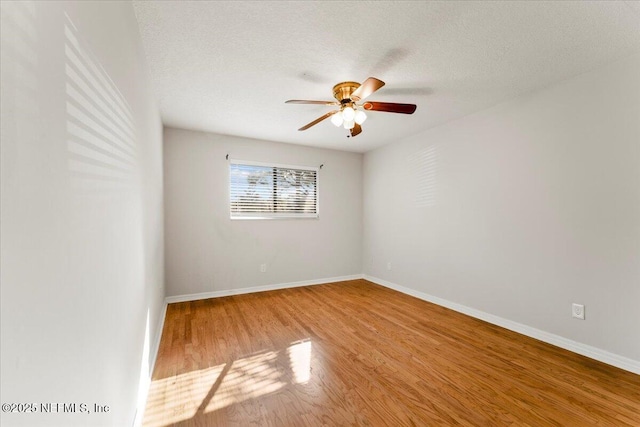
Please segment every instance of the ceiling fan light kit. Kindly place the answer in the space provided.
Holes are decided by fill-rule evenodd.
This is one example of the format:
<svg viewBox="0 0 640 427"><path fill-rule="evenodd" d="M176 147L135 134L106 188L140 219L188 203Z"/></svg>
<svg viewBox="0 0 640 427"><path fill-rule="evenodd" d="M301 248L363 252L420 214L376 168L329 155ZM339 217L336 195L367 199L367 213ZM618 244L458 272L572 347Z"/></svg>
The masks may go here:
<svg viewBox="0 0 640 427"><path fill-rule="evenodd" d="M303 131L328 118L331 117L331 122L337 127L343 126L344 128L349 130L352 137L357 135L362 132L361 124L368 118L364 110L411 114L416 110L416 104L405 104L378 102L371 101L360 104L356 103L362 101L370 95L385 85L383 81L373 77L369 77L362 85L356 82L349 81L336 84L333 88L333 94L337 101L288 100L286 103L332 105L341 107L324 115L297 130Z"/></svg>
<svg viewBox="0 0 640 427"><path fill-rule="evenodd" d="M366 113L361 110L356 110L355 107L348 106L346 107L343 106L340 111L335 111L331 117L331 122L337 127L343 126L346 129L353 129L356 124L361 125L367 118Z"/></svg>
<svg viewBox="0 0 640 427"><path fill-rule="evenodd" d="M355 111L351 106L347 106L342 109L342 115L344 120L347 121L351 121L354 119L355 115Z"/></svg>

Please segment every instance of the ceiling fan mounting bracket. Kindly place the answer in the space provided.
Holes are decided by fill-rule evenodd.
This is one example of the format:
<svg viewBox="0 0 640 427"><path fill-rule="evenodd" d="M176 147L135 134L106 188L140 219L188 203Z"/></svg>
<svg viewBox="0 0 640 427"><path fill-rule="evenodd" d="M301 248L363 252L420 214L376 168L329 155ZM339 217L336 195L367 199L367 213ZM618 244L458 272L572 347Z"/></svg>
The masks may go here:
<svg viewBox="0 0 640 427"><path fill-rule="evenodd" d="M343 82L336 84L333 88L333 94L336 99L342 104L350 103L352 102L351 98L351 94L359 87L360 87L360 83L349 81Z"/></svg>

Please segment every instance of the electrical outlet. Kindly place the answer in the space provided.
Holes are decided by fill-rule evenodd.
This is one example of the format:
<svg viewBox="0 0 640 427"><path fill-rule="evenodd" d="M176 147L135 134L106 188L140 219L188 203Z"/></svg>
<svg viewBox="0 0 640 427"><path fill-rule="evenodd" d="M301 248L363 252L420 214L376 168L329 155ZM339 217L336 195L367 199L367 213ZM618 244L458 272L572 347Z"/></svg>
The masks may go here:
<svg viewBox="0 0 640 427"><path fill-rule="evenodd" d="M391 271L392 269L392 264L393 263L389 262L387 264L387 270Z"/></svg>
<svg viewBox="0 0 640 427"><path fill-rule="evenodd" d="M572 306L572 317L577 318L583 320L585 319L585 309L584 305L580 304L573 303Z"/></svg>
<svg viewBox="0 0 640 427"><path fill-rule="evenodd" d="M267 265L268 264L264 263L260 265L260 272L264 272L263 273L267 271Z"/></svg>

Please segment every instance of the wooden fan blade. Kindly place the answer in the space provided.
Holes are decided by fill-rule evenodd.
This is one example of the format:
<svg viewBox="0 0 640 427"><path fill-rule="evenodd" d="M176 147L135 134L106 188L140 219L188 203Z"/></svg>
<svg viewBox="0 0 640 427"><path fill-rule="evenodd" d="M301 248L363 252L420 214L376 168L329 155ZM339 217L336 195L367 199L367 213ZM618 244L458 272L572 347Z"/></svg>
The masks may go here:
<svg viewBox="0 0 640 427"><path fill-rule="evenodd" d="M297 130L302 131L306 130L309 128L328 118L329 117L338 112L338 110L334 111L329 112L313 121L304 126Z"/></svg>
<svg viewBox="0 0 640 427"><path fill-rule="evenodd" d="M354 127L350 130L351 136L352 137L354 137L361 133L362 131L361 125L360 125L356 123Z"/></svg>
<svg viewBox="0 0 640 427"><path fill-rule="evenodd" d="M350 98L354 101L358 101L362 100L366 98L386 84L382 81L374 77L370 77L362 83L351 95Z"/></svg>
<svg viewBox="0 0 640 427"><path fill-rule="evenodd" d="M366 102L362 105L365 110L377 111L397 113L408 114L413 114L417 107L415 104L403 104L397 103L377 102L369 101L371 102Z"/></svg>
<svg viewBox="0 0 640 427"><path fill-rule="evenodd" d="M299 104L307 104L328 105L339 105L339 103L335 101L323 101L303 100L288 100L284 102L286 103Z"/></svg>

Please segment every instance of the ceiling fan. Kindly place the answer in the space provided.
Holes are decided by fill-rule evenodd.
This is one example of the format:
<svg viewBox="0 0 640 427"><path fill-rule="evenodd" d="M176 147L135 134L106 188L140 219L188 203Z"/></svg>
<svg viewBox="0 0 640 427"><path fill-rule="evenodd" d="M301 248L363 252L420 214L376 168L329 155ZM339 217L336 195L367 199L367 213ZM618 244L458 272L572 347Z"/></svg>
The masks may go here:
<svg viewBox="0 0 640 427"><path fill-rule="evenodd" d="M336 84L333 88L333 95L337 101L290 100L285 103L300 104L315 104L333 106L339 106L339 109L331 111L302 127L297 130L302 131L306 130L331 116L331 122L336 126L342 126L346 129L350 129L350 136L355 137L363 131L361 125L367 118L365 111L377 111L408 114L413 114L417 107L415 104L405 104L370 101L361 102L386 84L382 81L374 77L370 77L361 84L349 81Z"/></svg>

